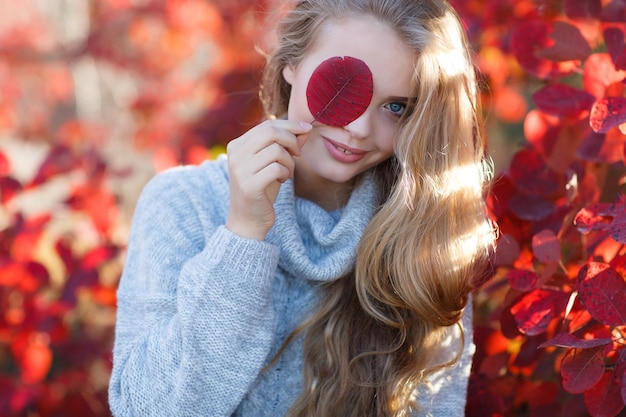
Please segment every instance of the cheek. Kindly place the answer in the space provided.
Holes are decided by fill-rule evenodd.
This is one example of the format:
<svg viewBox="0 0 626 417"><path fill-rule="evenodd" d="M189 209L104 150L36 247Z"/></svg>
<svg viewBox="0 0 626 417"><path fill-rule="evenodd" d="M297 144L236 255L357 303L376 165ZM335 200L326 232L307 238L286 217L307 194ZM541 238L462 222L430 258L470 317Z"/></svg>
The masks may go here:
<svg viewBox="0 0 626 417"><path fill-rule="evenodd" d="M398 125L395 123L391 124L384 124L381 126L379 138L377 141L377 145L380 151L390 157L394 152L395 144L395 140L398 130Z"/></svg>
<svg viewBox="0 0 626 417"><path fill-rule="evenodd" d="M309 122L313 120L313 117L308 107L308 103L306 97L306 92L300 88L299 89L297 85L293 85L291 91L289 101L288 114L290 119L297 120L301 120Z"/></svg>

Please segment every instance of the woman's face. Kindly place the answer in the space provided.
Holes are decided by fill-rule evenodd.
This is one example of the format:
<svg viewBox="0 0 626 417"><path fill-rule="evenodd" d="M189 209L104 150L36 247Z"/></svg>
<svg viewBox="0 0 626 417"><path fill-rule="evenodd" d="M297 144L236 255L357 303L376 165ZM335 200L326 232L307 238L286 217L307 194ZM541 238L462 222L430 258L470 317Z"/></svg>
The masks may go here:
<svg viewBox="0 0 626 417"><path fill-rule="evenodd" d="M416 53L401 40L393 30L373 17L360 16L347 19L327 22L310 50L296 67L286 67L283 71L284 78L292 87L288 110L288 119L309 122L315 120L307 105L306 90L311 75L318 65L329 58L337 56L350 56L364 61L371 69L373 80L373 95L370 105L360 117L343 127L333 127L316 122L303 147L301 155L296 158L296 193L306 196L307 192L299 192L298 187L308 187L322 190L326 187L349 186L357 175L386 160L393 154L395 135L399 127L399 118L406 109Z"/></svg>

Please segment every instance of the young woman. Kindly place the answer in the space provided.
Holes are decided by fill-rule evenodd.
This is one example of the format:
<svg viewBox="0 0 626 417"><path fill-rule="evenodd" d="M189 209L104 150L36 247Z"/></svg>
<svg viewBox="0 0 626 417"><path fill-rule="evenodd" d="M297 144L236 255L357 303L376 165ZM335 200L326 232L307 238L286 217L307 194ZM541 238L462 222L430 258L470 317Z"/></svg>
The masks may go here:
<svg viewBox="0 0 626 417"><path fill-rule="evenodd" d="M280 24L278 43L268 59L261 93L269 118L228 145L228 156L196 167L178 168L156 176L148 183L137 205L124 273L118 291L118 316L109 402L114 416L407 416L412 415L463 416L472 353L470 292L486 270L495 235L484 206L484 152L477 112L475 76L459 19L445 0L299 0ZM362 61L371 73L372 96L366 108L343 126L324 123L313 116L307 96L311 76L322 63L337 57Z"/></svg>

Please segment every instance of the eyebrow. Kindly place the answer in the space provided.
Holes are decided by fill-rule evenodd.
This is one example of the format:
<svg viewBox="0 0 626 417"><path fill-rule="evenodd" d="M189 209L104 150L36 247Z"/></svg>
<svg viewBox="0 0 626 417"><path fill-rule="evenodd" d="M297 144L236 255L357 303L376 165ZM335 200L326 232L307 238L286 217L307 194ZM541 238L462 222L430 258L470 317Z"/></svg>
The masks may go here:
<svg viewBox="0 0 626 417"><path fill-rule="evenodd" d="M413 97L393 96L389 96L387 100L394 101L404 102L409 103L415 103L417 99L417 97Z"/></svg>

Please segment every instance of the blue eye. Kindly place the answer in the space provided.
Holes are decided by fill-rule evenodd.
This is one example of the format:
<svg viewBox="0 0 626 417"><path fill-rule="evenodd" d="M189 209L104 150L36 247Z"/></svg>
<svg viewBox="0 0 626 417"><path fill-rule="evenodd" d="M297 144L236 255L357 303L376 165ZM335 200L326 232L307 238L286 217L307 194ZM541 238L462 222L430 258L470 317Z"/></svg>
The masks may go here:
<svg viewBox="0 0 626 417"><path fill-rule="evenodd" d="M393 102L389 103L384 106L387 110L391 111L394 115L398 117L402 116L405 111L407 107L407 104L402 102Z"/></svg>

